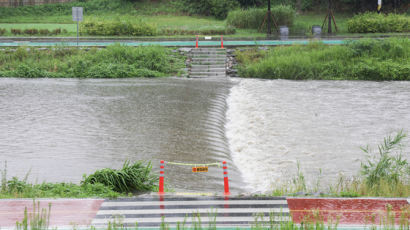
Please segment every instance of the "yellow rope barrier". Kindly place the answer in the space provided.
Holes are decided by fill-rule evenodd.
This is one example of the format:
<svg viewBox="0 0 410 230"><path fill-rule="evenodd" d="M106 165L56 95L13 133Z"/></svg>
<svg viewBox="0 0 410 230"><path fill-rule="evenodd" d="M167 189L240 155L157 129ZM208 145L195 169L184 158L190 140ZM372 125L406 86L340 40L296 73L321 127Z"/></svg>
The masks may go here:
<svg viewBox="0 0 410 230"><path fill-rule="evenodd" d="M172 165L189 166L195 166L193 167L200 166L216 166L221 167L221 163L216 162L214 163L203 163L205 164L199 163L195 164L191 163L187 163L173 162L169 162L167 161L164 163Z"/></svg>

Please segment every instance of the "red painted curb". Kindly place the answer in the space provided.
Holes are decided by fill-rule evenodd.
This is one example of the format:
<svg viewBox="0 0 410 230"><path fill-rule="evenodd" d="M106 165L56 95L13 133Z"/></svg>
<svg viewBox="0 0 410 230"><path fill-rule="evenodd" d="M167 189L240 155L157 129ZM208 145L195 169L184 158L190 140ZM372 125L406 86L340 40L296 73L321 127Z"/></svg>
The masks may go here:
<svg viewBox="0 0 410 230"><path fill-rule="evenodd" d="M90 225L92 220L95 216L104 200L102 199L65 199L45 200L41 199L36 201L36 207L39 201L40 203L40 210L44 208L44 209L48 210L50 202L51 204L50 227L80 225ZM24 211L27 206L28 213L33 212L33 200L0 200L0 227L14 227L17 221L21 222L24 217Z"/></svg>
<svg viewBox="0 0 410 230"><path fill-rule="evenodd" d="M390 205L392 213L394 212L396 224L398 225L403 209L409 209L410 206L406 199L394 199L360 198L287 198L288 206L294 222L301 223L306 218L315 214L326 222L332 221L334 223L338 220L339 224L354 225L364 225L379 224L381 219L382 218L386 218L387 212L387 205Z"/></svg>

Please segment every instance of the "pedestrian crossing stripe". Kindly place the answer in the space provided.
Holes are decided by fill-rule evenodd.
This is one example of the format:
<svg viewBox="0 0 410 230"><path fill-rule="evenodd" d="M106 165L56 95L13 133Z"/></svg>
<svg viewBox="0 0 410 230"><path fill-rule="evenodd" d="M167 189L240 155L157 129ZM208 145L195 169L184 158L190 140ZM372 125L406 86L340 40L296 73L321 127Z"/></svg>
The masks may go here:
<svg viewBox="0 0 410 230"><path fill-rule="evenodd" d="M106 226L110 223L116 222L126 227L130 227L138 225L138 227L159 227L165 223L171 227L184 223L188 226L200 223L204 226L213 225L220 227L250 227L256 220L260 223L286 222L290 220L289 211L286 198L282 197L268 197L264 198L256 197L238 197L234 198L216 197L152 197L150 198L126 198L115 200L106 200L101 206L96 216L92 222L93 227Z"/></svg>

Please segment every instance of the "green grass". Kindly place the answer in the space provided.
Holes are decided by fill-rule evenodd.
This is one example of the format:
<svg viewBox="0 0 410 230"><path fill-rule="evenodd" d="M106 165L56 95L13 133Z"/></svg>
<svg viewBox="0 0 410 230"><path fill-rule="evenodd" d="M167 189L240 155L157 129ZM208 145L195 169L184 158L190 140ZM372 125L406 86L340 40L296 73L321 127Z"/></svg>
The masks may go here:
<svg viewBox="0 0 410 230"><path fill-rule="evenodd" d="M40 184L32 184L27 182L28 174L23 180L15 177L11 179L7 179L7 165L6 162L4 168L1 172L0 199L7 198L86 198L90 197L113 198L124 196L132 195L137 193L153 191L158 191L157 185L158 179L156 175L152 174L151 163L145 164L142 162L136 162L131 164L127 160L124 164L123 168L118 170L108 168L96 171L95 173L84 177L83 181L79 184L69 183L48 183L44 182Z"/></svg>
<svg viewBox="0 0 410 230"><path fill-rule="evenodd" d="M143 162L137 162L131 165L129 161L126 161L121 169L117 170L108 168L96 171L94 174L90 175L83 180L83 184L102 184L113 189L114 191L124 193L129 193L137 191L142 192L157 190L157 185L158 177L151 173L152 169L151 162L144 166Z"/></svg>
<svg viewBox="0 0 410 230"><path fill-rule="evenodd" d="M324 20L326 15L325 11L324 13L305 13L297 15L294 22L294 26L291 28L291 32L295 33L302 34L310 33L312 25L318 25L322 26ZM338 32L335 34L345 34L348 32L347 27L347 20L353 15L347 14L335 14L335 18L337 27L338 27ZM323 29L323 33L327 32L327 26Z"/></svg>
<svg viewBox="0 0 410 230"><path fill-rule="evenodd" d="M298 80L370 80L375 81L398 80L410 80L410 39L406 38L391 38L382 40L370 39L366 39L350 42L346 45L340 46L328 46L318 42L313 42L307 45L299 45L275 47L265 51L260 51L256 49L250 50L243 52L237 51L237 58L239 62L239 76L249 78L283 79Z"/></svg>
<svg viewBox="0 0 410 230"><path fill-rule="evenodd" d="M68 48L63 46L48 50L39 50L34 48L29 51L24 47L20 47L15 50L8 50L0 53L0 77L12 77L35 78L47 77L54 78L120 78L143 77L160 77L173 75L177 75L184 66L184 57L178 54L173 54L170 49L156 46L142 47L129 47L118 45L113 45L103 49L80 50L76 48Z"/></svg>

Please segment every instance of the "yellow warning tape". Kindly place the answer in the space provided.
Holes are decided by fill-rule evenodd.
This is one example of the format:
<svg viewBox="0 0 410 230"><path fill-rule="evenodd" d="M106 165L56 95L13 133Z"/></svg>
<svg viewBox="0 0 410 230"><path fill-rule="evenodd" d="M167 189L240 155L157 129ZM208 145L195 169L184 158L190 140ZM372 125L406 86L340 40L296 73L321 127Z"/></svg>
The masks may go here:
<svg viewBox="0 0 410 230"><path fill-rule="evenodd" d="M164 163L172 165L189 166L195 166L193 167L200 166L216 166L221 167L221 163L215 162L217 163L197 163L195 164L191 163L187 163L173 162L169 162L167 161Z"/></svg>

